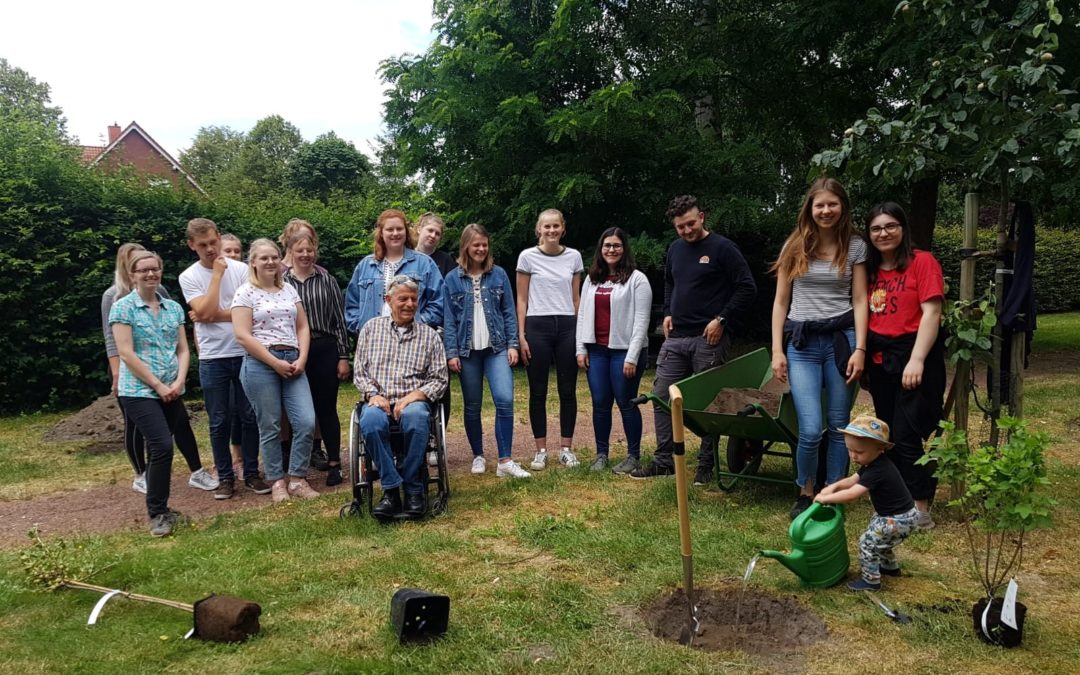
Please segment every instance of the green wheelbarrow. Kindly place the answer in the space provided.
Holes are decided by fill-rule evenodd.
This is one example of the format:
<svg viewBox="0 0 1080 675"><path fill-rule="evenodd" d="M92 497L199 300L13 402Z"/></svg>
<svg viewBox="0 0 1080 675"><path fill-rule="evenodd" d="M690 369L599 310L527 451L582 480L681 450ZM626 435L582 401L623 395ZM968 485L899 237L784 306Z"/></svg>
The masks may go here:
<svg viewBox="0 0 1080 675"><path fill-rule="evenodd" d="M699 436L711 435L717 439L716 452L720 453L719 438L726 435L726 471L717 471L719 487L727 491L734 489L739 480L743 479L791 485L795 475L795 454L798 444L798 423L791 392L783 392L775 416L758 403L750 404L735 413L719 413L706 411L722 389L760 389L772 379L770 352L765 348L761 348L716 367L691 376L676 383L683 396L683 417L685 426ZM791 459L791 475L782 478L757 473L766 455ZM651 393L633 399L638 404L650 401L670 411L669 402ZM828 434L823 433L820 456L823 469ZM852 384L852 403L858 385ZM823 474L817 483L824 485ZM823 420L825 402L823 397Z"/></svg>

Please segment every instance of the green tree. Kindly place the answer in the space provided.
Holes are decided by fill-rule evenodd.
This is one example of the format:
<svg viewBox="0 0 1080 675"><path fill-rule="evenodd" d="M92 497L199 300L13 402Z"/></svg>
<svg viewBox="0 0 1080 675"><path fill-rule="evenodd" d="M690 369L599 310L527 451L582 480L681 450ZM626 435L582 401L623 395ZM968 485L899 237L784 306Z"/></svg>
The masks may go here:
<svg viewBox="0 0 1080 675"><path fill-rule="evenodd" d="M222 183L227 183L230 178L235 178L239 170L239 159L245 140L245 134L226 126L215 126L200 127L188 149L181 152L179 160L186 170L207 186L212 186Z"/></svg>
<svg viewBox="0 0 1080 675"><path fill-rule="evenodd" d="M272 115L258 121L244 139L238 160L238 172L241 178L241 190L253 194L264 194L285 189L285 175L288 165L294 158L303 141L299 129L279 115Z"/></svg>
<svg viewBox="0 0 1080 675"><path fill-rule="evenodd" d="M51 106L51 94L49 84L38 82L25 71L12 65L5 58L0 58L0 116L9 119L16 117L32 120L51 130L59 138L66 138L66 121L59 107Z"/></svg>
<svg viewBox="0 0 1080 675"><path fill-rule="evenodd" d="M306 196L319 198L324 204L328 203L331 193L337 191L347 194L354 194L361 190L363 181L371 172L371 165L367 158L350 143L342 139L332 131L318 137L314 142L301 145L286 170L285 177L286 185Z"/></svg>
<svg viewBox="0 0 1080 675"><path fill-rule="evenodd" d="M1053 0L1028 0L1006 3L983 0L905 0L896 7L895 41L902 42L908 36L923 60L911 67L910 85L891 105L874 107L850 124L839 147L818 153L813 159L814 169L838 171L855 180L871 176L889 185L903 185L931 177L946 176L967 191L989 191L1001 207L999 225L1003 228L1009 199L1015 194L1032 194L1042 184L1051 183L1080 160L1080 106L1073 91L1061 85L1064 69L1054 63L1060 40L1054 28L1064 21ZM923 245L928 245L932 229L916 238Z"/></svg>

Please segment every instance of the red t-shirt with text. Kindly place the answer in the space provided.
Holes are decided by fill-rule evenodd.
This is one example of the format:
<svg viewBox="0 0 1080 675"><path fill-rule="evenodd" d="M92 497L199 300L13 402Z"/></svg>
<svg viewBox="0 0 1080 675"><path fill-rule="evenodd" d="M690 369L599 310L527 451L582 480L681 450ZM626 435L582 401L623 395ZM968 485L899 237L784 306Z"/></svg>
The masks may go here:
<svg viewBox="0 0 1080 675"><path fill-rule="evenodd" d="M904 270L878 270L877 277L869 289L869 330L880 335L892 337L917 332L922 318L921 303L944 296L944 284L941 266L930 252L915 250L913 259Z"/></svg>

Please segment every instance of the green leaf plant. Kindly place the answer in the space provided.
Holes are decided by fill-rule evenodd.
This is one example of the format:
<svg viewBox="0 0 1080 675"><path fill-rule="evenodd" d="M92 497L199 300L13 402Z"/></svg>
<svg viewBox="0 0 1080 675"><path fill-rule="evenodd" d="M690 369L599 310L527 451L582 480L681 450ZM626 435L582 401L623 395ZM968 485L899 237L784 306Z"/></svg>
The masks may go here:
<svg viewBox="0 0 1080 675"><path fill-rule="evenodd" d="M1029 430L1025 420L1004 416L998 421L1007 441L998 447L985 443L970 452L967 433L948 420L940 423L943 432L929 443L928 451L917 463L936 467L935 475L940 481L964 485L963 493L948 504L958 511L963 522L972 560L972 568L988 599L992 599L1021 568L1026 533L1052 525L1050 511L1055 502L1046 494L1048 483L1044 454L1050 440L1046 433Z"/></svg>

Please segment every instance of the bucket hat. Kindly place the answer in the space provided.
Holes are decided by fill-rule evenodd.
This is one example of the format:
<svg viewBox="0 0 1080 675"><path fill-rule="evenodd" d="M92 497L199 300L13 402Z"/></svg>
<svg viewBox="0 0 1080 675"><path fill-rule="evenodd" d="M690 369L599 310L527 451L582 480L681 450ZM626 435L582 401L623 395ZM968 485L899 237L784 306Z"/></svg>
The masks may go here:
<svg viewBox="0 0 1080 675"><path fill-rule="evenodd" d="M886 449L891 448L895 445L888 440L890 435L890 430L888 424L878 418L868 415L860 415L850 422L842 431L845 434L858 437L870 438L879 442L883 443Z"/></svg>

